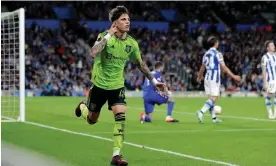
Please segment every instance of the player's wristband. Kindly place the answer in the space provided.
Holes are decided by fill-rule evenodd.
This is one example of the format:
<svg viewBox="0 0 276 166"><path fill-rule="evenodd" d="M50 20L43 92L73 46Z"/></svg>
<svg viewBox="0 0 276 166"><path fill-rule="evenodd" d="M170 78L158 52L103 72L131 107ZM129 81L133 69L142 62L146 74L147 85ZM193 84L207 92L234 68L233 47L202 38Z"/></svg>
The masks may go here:
<svg viewBox="0 0 276 166"><path fill-rule="evenodd" d="M159 82L154 78L151 80L154 85L155 85Z"/></svg>
<svg viewBox="0 0 276 166"><path fill-rule="evenodd" d="M103 37L107 40L109 40L111 37L112 36L108 33Z"/></svg>

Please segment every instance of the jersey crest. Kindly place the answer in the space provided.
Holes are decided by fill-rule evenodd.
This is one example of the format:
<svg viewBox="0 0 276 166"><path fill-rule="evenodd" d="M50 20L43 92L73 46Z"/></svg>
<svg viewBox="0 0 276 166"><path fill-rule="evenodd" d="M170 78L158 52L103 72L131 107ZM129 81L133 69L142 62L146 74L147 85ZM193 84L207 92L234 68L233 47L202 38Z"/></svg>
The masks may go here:
<svg viewBox="0 0 276 166"><path fill-rule="evenodd" d="M130 53L131 49L131 46L127 45L126 46L125 51L128 53Z"/></svg>

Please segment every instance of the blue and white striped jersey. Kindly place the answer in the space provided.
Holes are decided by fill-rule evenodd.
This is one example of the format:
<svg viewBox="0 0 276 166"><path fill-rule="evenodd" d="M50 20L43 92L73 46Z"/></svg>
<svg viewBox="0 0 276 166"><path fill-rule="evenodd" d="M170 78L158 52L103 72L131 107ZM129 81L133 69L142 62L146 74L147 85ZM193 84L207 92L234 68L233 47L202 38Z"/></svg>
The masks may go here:
<svg viewBox="0 0 276 166"><path fill-rule="evenodd" d="M261 62L261 64L266 71L266 81L269 82L276 81L276 56L275 54L267 53L264 55L263 56Z"/></svg>
<svg viewBox="0 0 276 166"><path fill-rule="evenodd" d="M221 53L214 48L211 48L204 54L202 63L206 66L206 71L205 80L208 81L216 81L214 82L219 83L220 81L220 74L221 72L220 67L220 63L224 63L223 56Z"/></svg>

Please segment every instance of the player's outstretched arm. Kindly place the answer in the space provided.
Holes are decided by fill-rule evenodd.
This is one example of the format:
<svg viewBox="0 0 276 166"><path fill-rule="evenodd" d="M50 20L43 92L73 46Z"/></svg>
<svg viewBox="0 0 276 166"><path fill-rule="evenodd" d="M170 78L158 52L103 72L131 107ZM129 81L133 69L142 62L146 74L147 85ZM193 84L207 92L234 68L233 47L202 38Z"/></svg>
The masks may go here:
<svg viewBox="0 0 276 166"><path fill-rule="evenodd" d="M91 50L91 56L94 57L103 50L107 42L111 37L115 33L117 32L117 28L115 24L116 23L113 23L110 29L109 29L107 34L102 38L100 33L100 35L99 35L97 40Z"/></svg>
<svg viewBox="0 0 276 166"><path fill-rule="evenodd" d="M164 83L160 82L157 81L152 74L149 69L147 65L140 59L141 60L136 61L136 64L138 68L145 76L146 77L150 80L151 80L153 84L157 87L162 88L161 90L163 91L164 87L166 87L166 85Z"/></svg>
<svg viewBox="0 0 276 166"><path fill-rule="evenodd" d="M203 75L206 67L203 63L198 74L197 78L197 82L200 83L203 78Z"/></svg>
<svg viewBox="0 0 276 166"><path fill-rule="evenodd" d="M239 82L241 81L241 77L238 75L234 75L231 71L224 63L220 63L222 69L232 78L236 81Z"/></svg>
<svg viewBox="0 0 276 166"><path fill-rule="evenodd" d="M143 73L145 77L149 79L153 84L156 87L160 90L163 91L166 86L164 83L160 82L158 82L150 71L148 67L142 60L140 51L138 43L136 42L137 41L133 42L133 48L134 46L132 54L130 55L130 59L136 64L139 70Z"/></svg>
<svg viewBox="0 0 276 166"><path fill-rule="evenodd" d="M152 80L154 77L150 71L147 65L141 60L137 61L136 60L136 64L138 68L145 76L146 77L150 80Z"/></svg>
<svg viewBox="0 0 276 166"><path fill-rule="evenodd" d="M92 58L93 57L94 57L103 50L107 42L107 38L111 35L109 34L108 34L103 38L98 41L98 39L92 48L91 51Z"/></svg>
<svg viewBox="0 0 276 166"><path fill-rule="evenodd" d="M155 86L158 82L154 77L152 73L150 71L148 67L142 60L138 60L137 62L136 60L136 64L139 70L143 73L145 77L149 79L149 80L153 82L153 83Z"/></svg>

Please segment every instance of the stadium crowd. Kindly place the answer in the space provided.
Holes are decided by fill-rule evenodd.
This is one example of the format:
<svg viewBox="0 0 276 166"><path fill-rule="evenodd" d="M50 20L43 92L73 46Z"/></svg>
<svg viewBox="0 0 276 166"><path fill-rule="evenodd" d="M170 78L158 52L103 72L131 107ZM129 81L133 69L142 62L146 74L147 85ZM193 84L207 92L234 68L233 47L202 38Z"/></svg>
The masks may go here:
<svg viewBox="0 0 276 166"><path fill-rule="evenodd" d="M88 30L85 24L75 29L70 27L68 22L63 22L61 28L57 31L41 28L36 24L29 30L26 47L27 52L26 57L26 89L43 89L42 95L67 95L73 91L80 95L90 86L90 75L92 68L93 60L89 54L89 48L95 40L99 32ZM152 70L152 66L155 61L161 61L165 62L167 72L165 76L166 82L172 91L184 91L202 89L196 83L195 79L201 63L202 56L205 50L204 46L203 39L208 33L201 29L194 29L191 34L185 33L185 27L174 29L168 32L151 31L143 28L137 29L133 29L130 34L138 40L143 57L143 59ZM261 31L241 32L231 32L219 33L220 49L223 53L226 64L236 73L240 74L243 78L242 85L238 86L224 74L222 81L222 90L235 91L235 90L246 91L255 91L262 88L262 84L260 64L261 57L264 52L263 43L268 39L276 38L275 34ZM129 90L141 89L144 78L134 64L129 61L126 66L125 71L126 85Z"/></svg>
<svg viewBox="0 0 276 166"><path fill-rule="evenodd" d="M90 31L85 23L80 25L78 21L70 20L63 20L58 30L45 29L34 22L30 29L26 29L26 89L41 91L41 95L85 95L91 84L90 80L93 63L93 60L89 54L90 49L100 31ZM161 61L165 62L165 81L171 91L184 91L203 90L203 84L199 85L196 82L197 73L201 65L202 57L206 50L204 39L210 34L210 30L204 30L202 27L194 28L191 33L187 33L187 26L180 24L170 28L169 32L161 31L154 31L144 28L132 29L130 34L138 41L143 59L151 70L155 61ZM253 26L251 31L243 32L228 29L224 32L220 33L212 31L212 34L217 35L220 41L220 50L223 54L226 63L233 72L241 75L243 80L241 84L238 85L223 73L221 84L222 91L259 91L262 87L261 71L260 64L261 58L265 51L263 45L266 40L271 39L276 39L276 34ZM106 14L109 8L113 7L117 2L108 3L105 9L101 12L96 12L90 9L102 8L105 2L98 2L92 6L90 2L80 2L78 3L67 3L70 5L77 5L76 12L79 18L83 19L92 18L90 19L106 20L108 15ZM126 65L124 73L126 79L125 84L128 90L141 90L144 77L130 60ZM135 10L135 4L131 6L127 5L133 13L131 16L138 20L155 21L164 19L152 10L156 2L148 2L146 3L139 3L141 8L145 9L143 15L139 15L139 9ZM40 12L34 14L41 18L50 18L54 16L49 7L50 4L43 3L39 4L35 3L28 3L27 7L27 15L32 16L34 12L33 8L41 8ZM175 8L179 3L162 3L157 7ZM209 15L205 17L195 17L194 20L197 19L208 22L213 22L213 18ZM201 9L206 9L211 6L203 2ZM195 5L184 11L191 11ZM64 3L54 2L57 5L64 5Z"/></svg>
<svg viewBox="0 0 276 166"><path fill-rule="evenodd" d="M271 1L261 2L254 2L250 3L244 2L236 2L216 1L212 2L204 1L169 1L167 2L163 1L159 2L155 1L135 2L111 1L95 1L91 2L87 1L50 1L46 3L36 2L23 2L19 3L11 1L3 3L12 11L22 7L25 7L27 18L45 18L55 19L57 18L52 8L53 7L72 7L73 11L73 18L79 20L108 20L108 16L107 14L111 8L117 5L126 5L131 13L131 20L148 21L165 21L165 19L159 11L163 9L170 10L176 10L176 20L187 19L190 21L196 20L202 22L215 23L219 22L214 17L213 11L214 12L224 19L223 20L231 24L242 23L262 23L264 20L258 15L262 12L275 12L276 4Z"/></svg>

